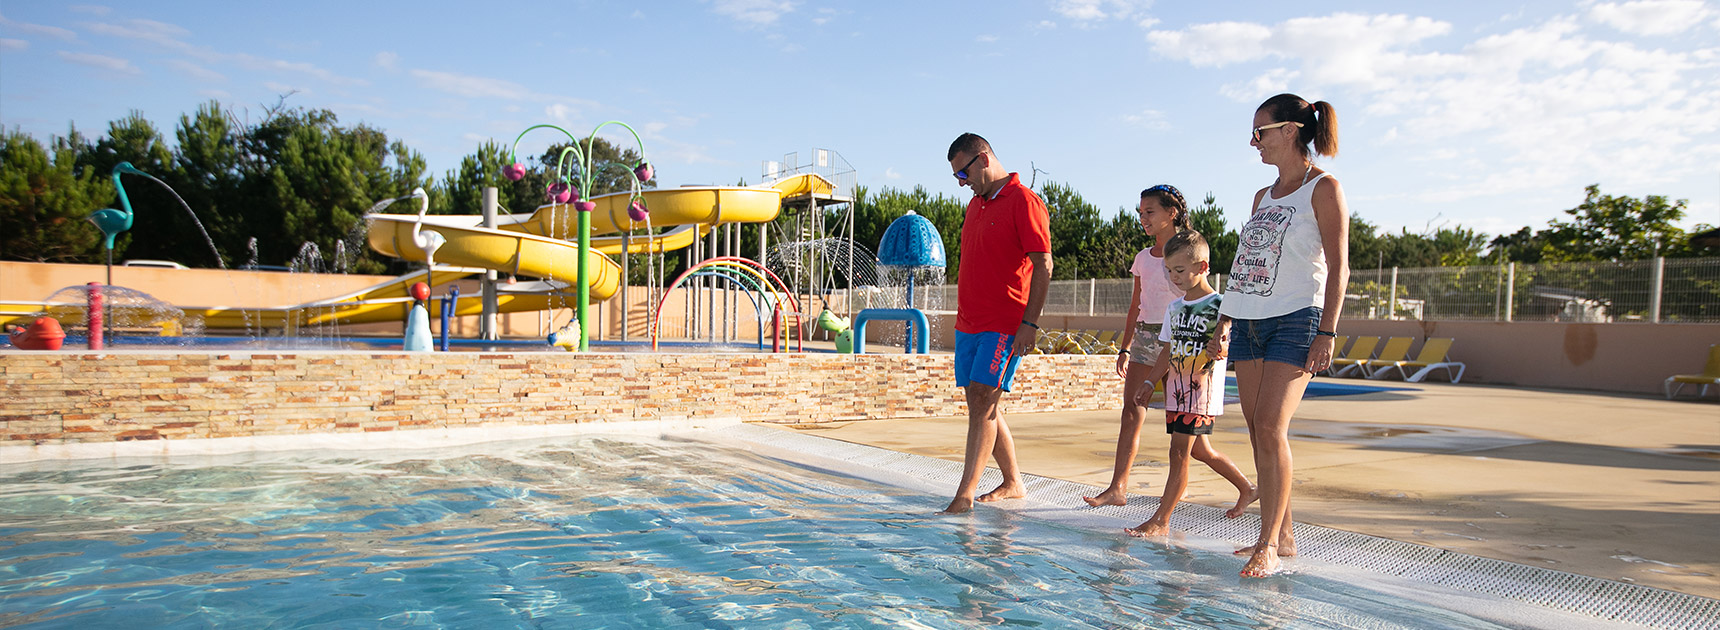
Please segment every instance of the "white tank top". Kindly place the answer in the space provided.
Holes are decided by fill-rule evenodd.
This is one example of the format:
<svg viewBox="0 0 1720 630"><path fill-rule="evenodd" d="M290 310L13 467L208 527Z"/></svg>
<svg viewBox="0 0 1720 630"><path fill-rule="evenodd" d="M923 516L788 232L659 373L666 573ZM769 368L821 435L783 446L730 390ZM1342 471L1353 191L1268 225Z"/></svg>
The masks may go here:
<svg viewBox="0 0 1720 630"><path fill-rule="evenodd" d="M1328 270L1321 236L1311 201L1314 190L1327 173L1322 173L1283 198L1272 198L1270 188L1240 232L1240 241L1221 307L1221 313L1232 318L1256 320L1282 316L1310 306L1324 306L1324 293Z"/></svg>

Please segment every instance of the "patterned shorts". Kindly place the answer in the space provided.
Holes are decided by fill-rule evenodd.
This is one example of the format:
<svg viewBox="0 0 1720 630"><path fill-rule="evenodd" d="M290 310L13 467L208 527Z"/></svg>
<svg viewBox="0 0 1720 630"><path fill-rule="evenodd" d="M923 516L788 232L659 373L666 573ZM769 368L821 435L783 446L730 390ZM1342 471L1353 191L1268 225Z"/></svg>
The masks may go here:
<svg viewBox="0 0 1720 630"><path fill-rule="evenodd" d="M1163 344L1158 338L1163 324L1152 324L1136 321L1135 326L1135 332L1129 349L1130 357L1130 362L1146 365L1153 365L1161 351Z"/></svg>
<svg viewBox="0 0 1720 630"><path fill-rule="evenodd" d="M1166 410L1167 434L1208 435L1213 432L1214 416Z"/></svg>

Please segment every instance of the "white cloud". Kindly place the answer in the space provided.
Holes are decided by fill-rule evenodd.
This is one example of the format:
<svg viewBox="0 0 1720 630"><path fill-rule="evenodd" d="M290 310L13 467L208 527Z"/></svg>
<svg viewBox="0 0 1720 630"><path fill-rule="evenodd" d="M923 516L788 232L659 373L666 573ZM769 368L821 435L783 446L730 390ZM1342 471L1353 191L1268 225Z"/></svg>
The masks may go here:
<svg viewBox="0 0 1720 630"><path fill-rule="evenodd" d="M225 81L226 77L220 73L190 62L181 60L168 61L168 65L194 78L206 81Z"/></svg>
<svg viewBox="0 0 1720 630"><path fill-rule="evenodd" d="M986 35L976 36L975 41L981 43L993 43L999 41L999 37L995 35Z"/></svg>
<svg viewBox="0 0 1720 630"><path fill-rule="evenodd" d="M1185 31L1151 31L1146 36L1156 54L1173 59L1186 61L1196 67L1214 67L1260 59L1268 55L1266 44L1273 34L1272 29L1258 24L1231 22L1192 25Z"/></svg>
<svg viewBox="0 0 1720 630"><path fill-rule="evenodd" d="M797 2L790 0L710 0L715 12L752 27L761 27L775 24L782 15L794 11Z"/></svg>
<svg viewBox="0 0 1720 630"><path fill-rule="evenodd" d="M30 44L24 40L0 38L0 50L26 50Z"/></svg>
<svg viewBox="0 0 1720 630"><path fill-rule="evenodd" d="M145 19L132 19L117 23L108 22L86 23L85 27L93 32L108 36L139 40L181 53L206 64L230 63L252 71L278 71L302 74L337 85L365 86L368 81L340 75L310 63L265 58L245 53L223 53L191 44L185 40L192 33L176 25Z"/></svg>
<svg viewBox="0 0 1720 630"><path fill-rule="evenodd" d="M392 71L398 68L399 55L395 53L386 51L377 53L373 59L375 65L384 69Z"/></svg>
<svg viewBox="0 0 1720 630"><path fill-rule="evenodd" d="M1429 177L1465 182L1427 198L1447 201L1508 192L1566 187L1605 176L1608 185L1641 185L1690 177L1720 160L1720 119L1712 114L1720 105L1720 81L1712 71L1720 61L1712 49L1641 48L1630 42L1594 39L1570 17L1558 17L1469 41L1446 42L1451 25L1419 16L1338 14L1297 19L1273 25L1225 22L1147 34L1155 53L1199 67L1261 64L1253 79L1223 86L1220 94L1250 105L1271 94L1288 91L1336 102L1340 120L1377 122L1381 141L1431 158ZM1473 149L1461 156L1438 153L1440 149L1456 145Z"/></svg>
<svg viewBox="0 0 1720 630"><path fill-rule="evenodd" d="M120 23L99 22L95 23L85 23L85 27L96 33L109 36L140 40L175 50L184 51L191 49L191 45L182 40L191 33L187 29L174 25L147 19L131 19Z"/></svg>
<svg viewBox="0 0 1720 630"><path fill-rule="evenodd" d="M1129 125L1155 131L1169 130L1173 127L1166 118L1164 112L1148 109L1138 113L1125 115L1122 120Z"/></svg>
<svg viewBox="0 0 1720 630"><path fill-rule="evenodd" d="M887 167L884 172L883 175L885 179L894 180L900 179L904 176L892 167Z"/></svg>
<svg viewBox="0 0 1720 630"><path fill-rule="evenodd" d="M1611 26L1625 32L1640 35L1667 35L1679 33L1697 25L1715 12L1707 8L1702 0L1639 0L1623 3L1602 3L1591 6L1588 15L1591 19Z"/></svg>
<svg viewBox="0 0 1720 630"><path fill-rule="evenodd" d="M73 31L63 28L16 21L0 16L0 26L10 30L14 30L29 34L44 36L67 41L75 40L77 36Z"/></svg>
<svg viewBox="0 0 1720 630"><path fill-rule="evenodd" d="M267 81L263 83L263 87L277 94L282 95L293 93L300 94L311 94L311 89L300 87L274 81Z"/></svg>
<svg viewBox="0 0 1720 630"><path fill-rule="evenodd" d="M61 51L57 53L61 58L74 63L103 70L128 74L141 74L141 70L134 65L128 60L104 55L85 53L77 53Z"/></svg>
<svg viewBox="0 0 1720 630"><path fill-rule="evenodd" d="M523 85L505 80L417 69L413 69L409 74L419 79L424 87L464 97L509 100L534 100L539 97Z"/></svg>
<svg viewBox="0 0 1720 630"><path fill-rule="evenodd" d="M72 5L67 8L73 12L99 16L109 14L112 10L110 7L97 5Z"/></svg>
<svg viewBox="0 0 1720 630"><path fill-rule="evenodd" d="M1127 19L1143 13L1152 4L1150 0L1055 0L1052 4L1052 10L1061 16L1081 22L1090 22L1109 19Z"/></svg>

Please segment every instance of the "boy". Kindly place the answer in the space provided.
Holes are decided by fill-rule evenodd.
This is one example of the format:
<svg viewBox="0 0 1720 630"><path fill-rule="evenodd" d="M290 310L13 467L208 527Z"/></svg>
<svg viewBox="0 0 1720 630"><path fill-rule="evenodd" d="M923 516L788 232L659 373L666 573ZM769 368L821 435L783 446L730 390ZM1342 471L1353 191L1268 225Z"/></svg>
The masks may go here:
<svg viewBox="0 0 1720 630"><path fill-rule="evenodd" d="M1235 519L1256 499L1256 490L1230 459L1212 448L1209 437L1216 417L1223 413L1225 361L1206 352L1207 343L1216 330L1221 297L1206 280L1210 265L1209 246L1197 231L1182 231L1167 242L1163 257L1168 280L1185 294L1168 307L1159 338L1164 344L1137 402L1143 406L1151 398L1154 382L1166 378L1166 428L1171 437L1169 475L1157 510L1146 522L1125 532L1140 537L1167 535L1168 521L1177 503L1183 498L1188 482L1190 457L1203 462L1236 487L1240 497L1225 516Z"/></svg>

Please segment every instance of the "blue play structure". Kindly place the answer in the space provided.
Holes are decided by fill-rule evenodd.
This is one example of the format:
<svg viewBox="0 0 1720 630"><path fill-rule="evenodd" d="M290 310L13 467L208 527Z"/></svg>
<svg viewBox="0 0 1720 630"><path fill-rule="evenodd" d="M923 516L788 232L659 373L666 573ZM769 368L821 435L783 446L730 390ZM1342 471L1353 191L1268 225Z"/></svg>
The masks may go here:
<svg viewBox="0 0 1720 630"><path fill-rule="evenodd" d="M923 311L913 307L915 277L920 271L936 270L940 273L946 266L946 257L942 240L935 226L926 218L912 211L893 221L886 231L879 246L878 265L882 269L899 269L906 272L906 308L876 308L864 309L855 315L853 325L854 353L864 353L865 326L868 321L903 321L907 328L904 352L929 353L929 322Z"/></svg>

